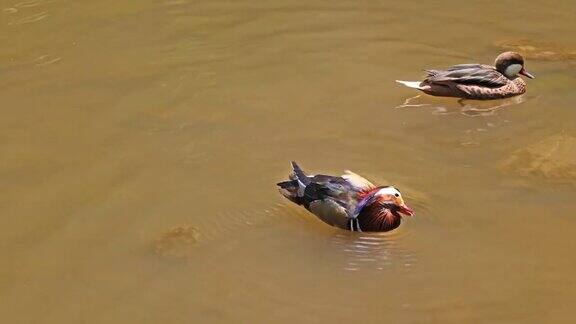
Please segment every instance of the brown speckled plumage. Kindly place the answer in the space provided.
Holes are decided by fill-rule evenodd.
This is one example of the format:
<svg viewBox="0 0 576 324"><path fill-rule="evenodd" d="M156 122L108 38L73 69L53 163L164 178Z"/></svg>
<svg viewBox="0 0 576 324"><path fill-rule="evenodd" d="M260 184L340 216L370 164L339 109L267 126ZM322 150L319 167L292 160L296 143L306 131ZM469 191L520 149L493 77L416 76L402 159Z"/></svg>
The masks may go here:
<svg viewBox="0 0 576 324"><path fill-rule="evenodd" d="M424 92L431 95L438 96L455 97L469 99L486 100L506 98L523 94L526 92L526 83L522 78L518 77L513 80L507 80L503 86L494 88L476 84L468 85L460 84L453 82L446 84L425 83L425 81L421 84L424 86L430 86L421 90Z"/></svg>

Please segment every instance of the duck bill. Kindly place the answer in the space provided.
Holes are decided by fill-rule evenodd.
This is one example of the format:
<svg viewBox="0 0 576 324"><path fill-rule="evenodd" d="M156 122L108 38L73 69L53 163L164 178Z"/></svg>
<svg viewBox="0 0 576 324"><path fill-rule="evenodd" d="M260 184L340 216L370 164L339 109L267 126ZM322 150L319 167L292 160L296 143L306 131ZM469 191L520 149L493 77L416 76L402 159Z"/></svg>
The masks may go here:
<svg viewBox="0 0 576 324"><path fill-rule="evenodd" d="M399 210L398 211L403 214L407 216L414 216L414 211L410 208L404 204L399 206Z"/></svg>
<svg viewBox="0 0 576 324"><path fill-rule="evenodd" d="M407 206L402 198L403 197L396 197L395 200L395 204L398 208L398 212L407 216L413 216L414 214L413 210Z"/></svg>
<svg viewBox="0 0 576 324"><path fill-rule="evenodd" d="M522 70L518 73L532 79L536 78L535 77L524 69L523 67Z"/></svg>

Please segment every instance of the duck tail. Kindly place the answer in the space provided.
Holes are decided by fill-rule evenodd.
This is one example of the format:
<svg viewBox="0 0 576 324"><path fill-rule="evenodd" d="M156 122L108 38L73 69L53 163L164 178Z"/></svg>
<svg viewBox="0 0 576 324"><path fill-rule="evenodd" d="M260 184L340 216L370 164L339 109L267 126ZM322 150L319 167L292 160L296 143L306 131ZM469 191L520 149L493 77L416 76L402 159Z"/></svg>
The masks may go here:
<svg viewBox="0 0 576 324"><path fill-rule="evenodd" d="M304 187L310 184L310 180L307 175L299 166L295 161L291 161L293 172L290 177L293 180L297 180L300 186Z"/></svg>
<svg viewBox="0 0 576 324"><path fill-rule="evenodd" d="M421 82L417 81L406 81L396 80L396 82L402 84L407 87L415 89L421 90L424 88L421 86Z"/></svg>
<svg viewBox="0 0 576 324"><path fill-rule="evenodd" d="M277 183L278 189L279 191L283 196L296 203L299 204L298 190L299 188L298 184L296 180L288 180L290 181L285 181Z"/></svg>
<svg viewBox="0 0 576 324"><path fill-rule="evenodd" d="M298 166L296 162L292 161L292 171L289 177L290 180L277 183L277 185L281 194L293 202L300 205L303 204L303 200L304 192L306 187L311 181L303 170Z"/></svg>

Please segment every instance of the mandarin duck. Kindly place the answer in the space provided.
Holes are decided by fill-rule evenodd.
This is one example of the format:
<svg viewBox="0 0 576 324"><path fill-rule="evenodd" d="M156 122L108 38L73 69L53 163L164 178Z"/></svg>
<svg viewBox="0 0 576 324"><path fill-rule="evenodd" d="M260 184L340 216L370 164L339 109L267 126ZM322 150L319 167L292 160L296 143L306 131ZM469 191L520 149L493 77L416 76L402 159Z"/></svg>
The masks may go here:
<svg viewBox="0 0 576 324"><path fill-rule="evenodd" d="M351 231L364 232L384 232L392 230L399 226L402 218L401 214L413 217L414 213L405 203L399 190L391 186L376 186L366 179L350 171L346 171L343 176L317 175L307 175L296 163L292 161L292 172L289 176L289 180L278 183L280 193L295 204L303 206L321 220L330 225Z"/></svg>

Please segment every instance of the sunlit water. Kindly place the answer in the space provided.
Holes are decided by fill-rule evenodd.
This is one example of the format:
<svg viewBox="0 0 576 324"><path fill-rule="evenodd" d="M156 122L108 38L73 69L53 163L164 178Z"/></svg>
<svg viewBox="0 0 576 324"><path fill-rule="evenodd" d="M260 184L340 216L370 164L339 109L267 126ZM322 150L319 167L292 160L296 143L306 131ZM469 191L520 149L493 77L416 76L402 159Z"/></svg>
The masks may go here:
<svg viewBox="0 0 576 324"><path fill-rule="evenodd" d="M309 323L350 321L356 323L571 323L576 293L574 187L541 177L527 177L503 172L498 166L515 151L559 133L576 136L576 64L571 53L576 53L576 14L573 1L540 2L506 1L457 1L407 3L400 1L51 1L1 1L0 6L0 93L3 113L0 119L0 317L3 323ZM287 176L291 159L312 172L338 173L348 168L379 183L399 186L417 213L394 232L381 234L349 233L328 227L302 209L287 202L276 192L275 183ZM492 102L477 102L422 96L393 82L421 78L423 69L470 62L491 63L505 42L520 42L549 53L527 59L527 69L537 77L528 81L528 93L522 97ZM173 239L181 240L158 248L159 241Z"/></svg>

